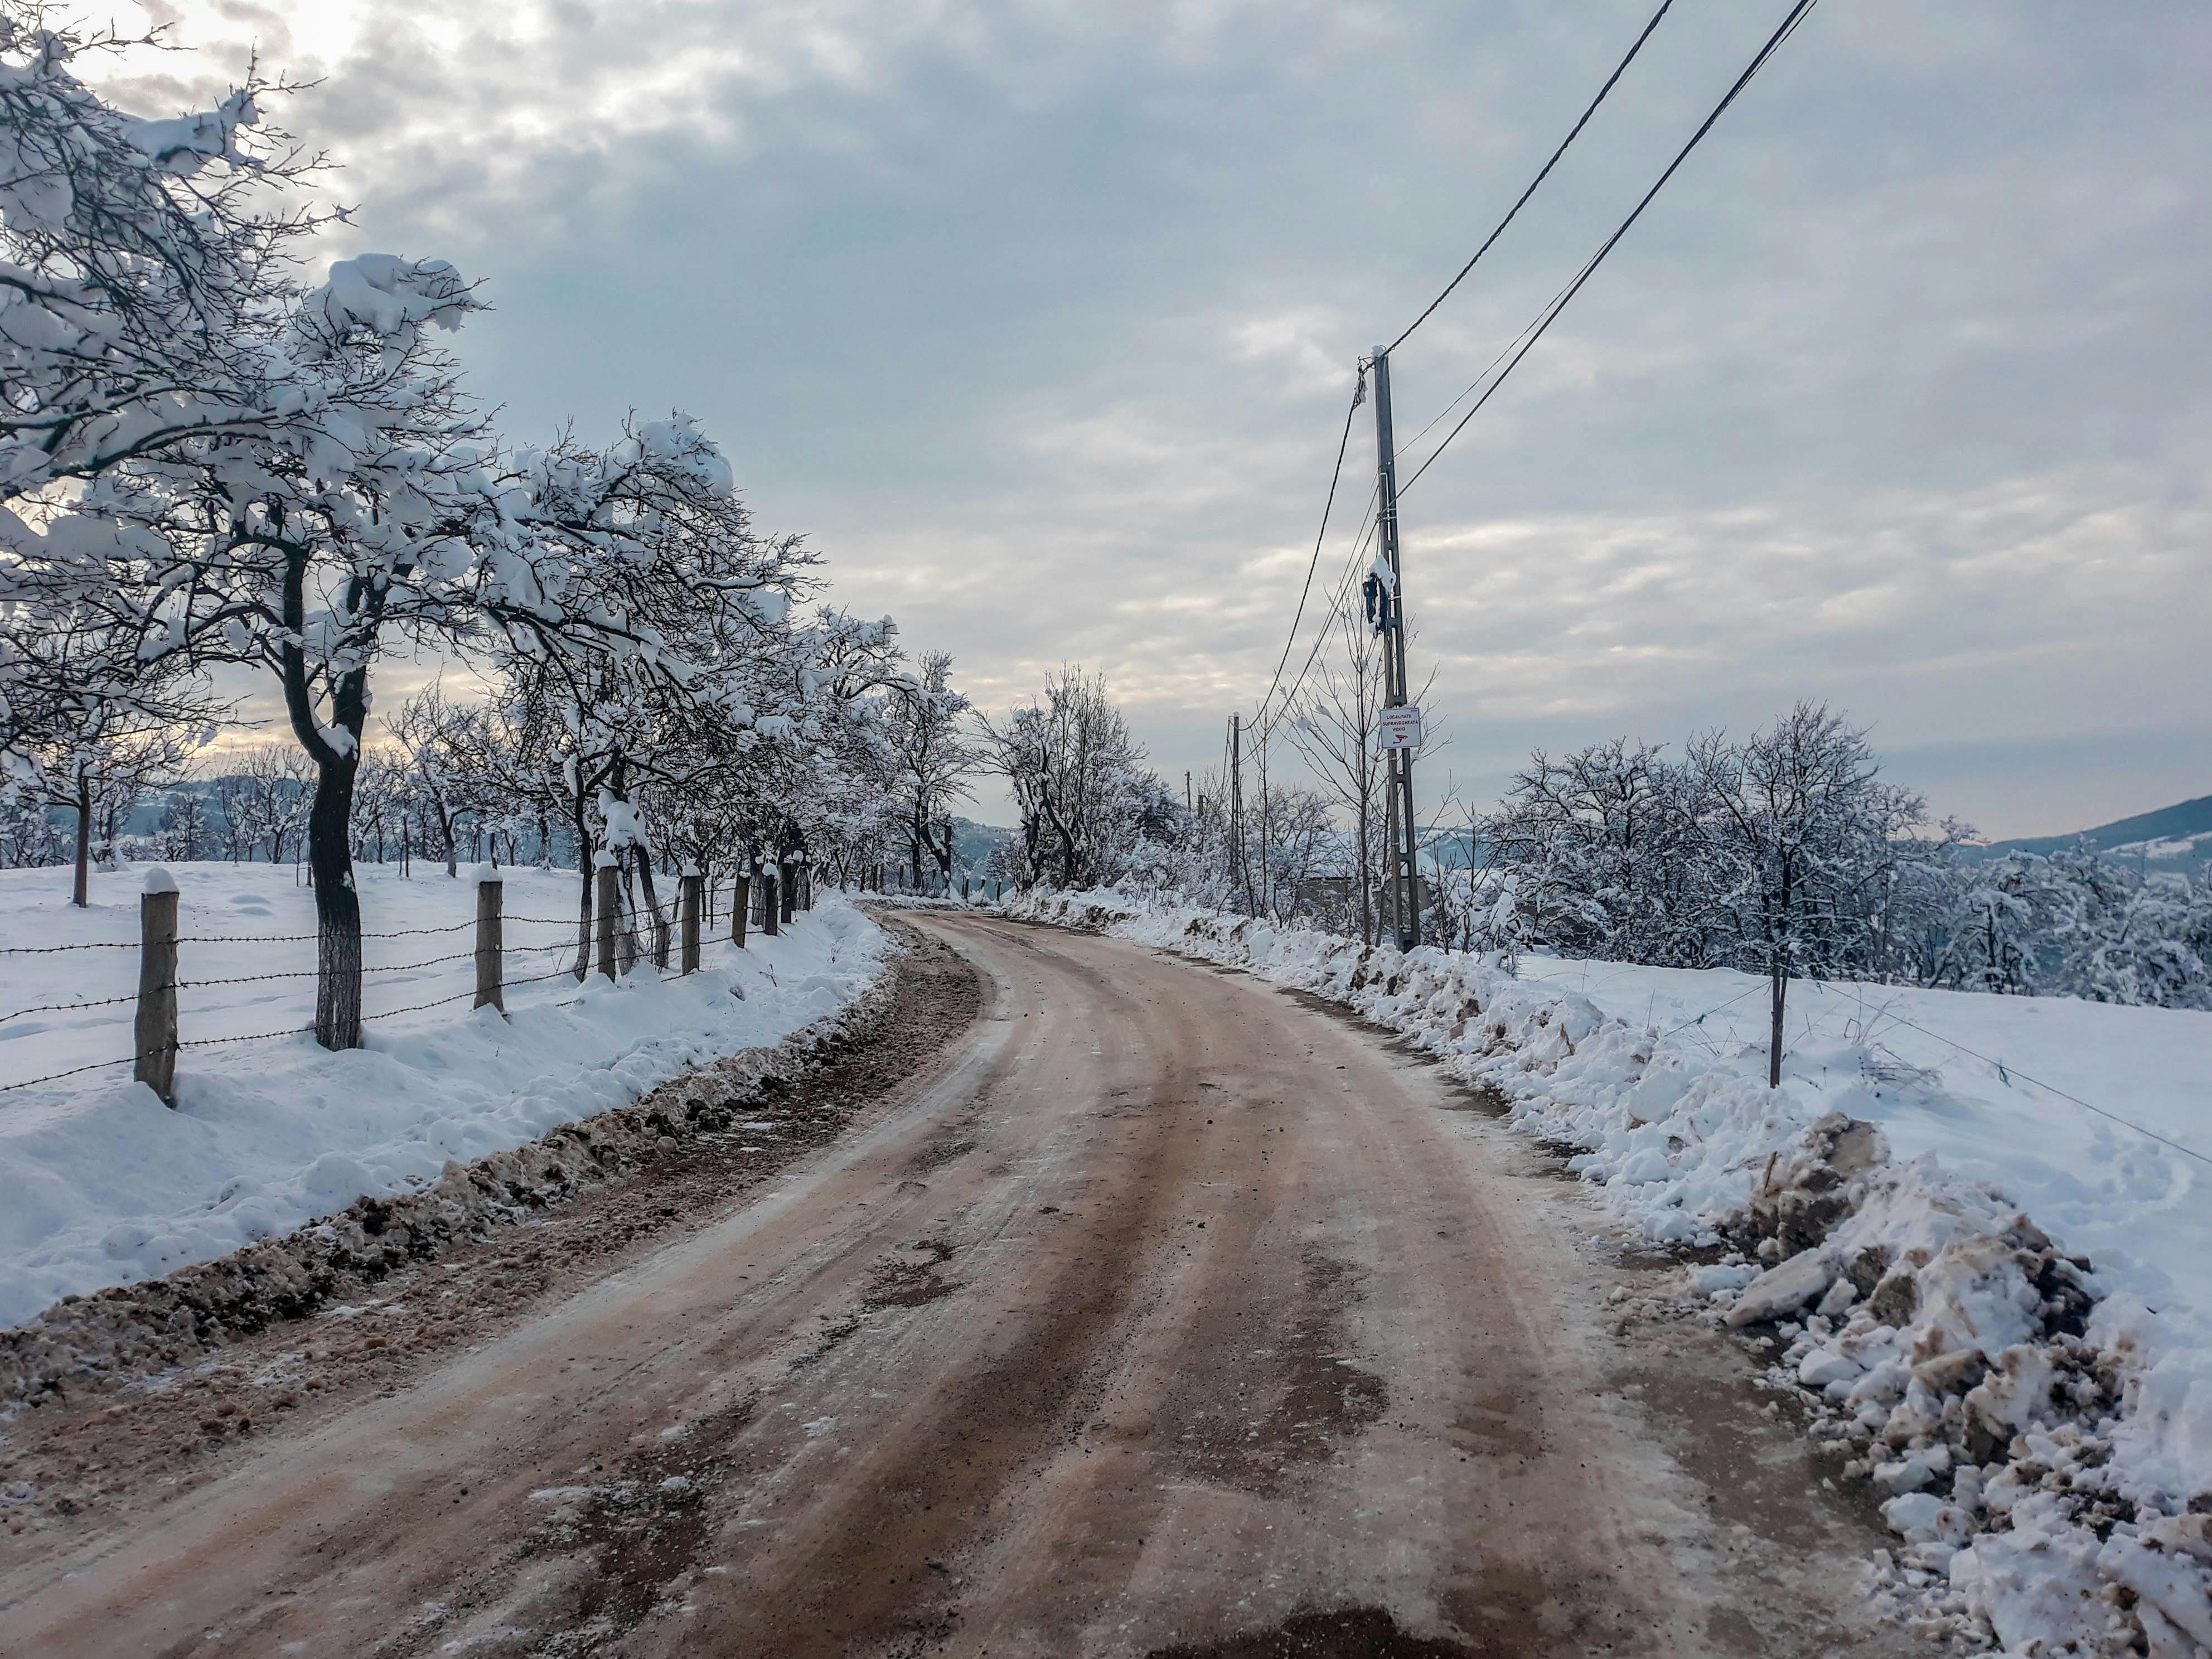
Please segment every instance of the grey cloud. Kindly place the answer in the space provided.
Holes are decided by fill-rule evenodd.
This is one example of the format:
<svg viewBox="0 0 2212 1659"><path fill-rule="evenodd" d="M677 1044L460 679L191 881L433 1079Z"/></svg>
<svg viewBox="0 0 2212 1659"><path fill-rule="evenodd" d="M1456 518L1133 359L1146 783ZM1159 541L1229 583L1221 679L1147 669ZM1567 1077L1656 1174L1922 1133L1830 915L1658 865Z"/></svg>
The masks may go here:
<svg viewBox="0 0 2212 1659"><path fill-rule="evenodd" d="M980 698L1003 702L1063 659L1104 665L1169 769L1212 763L1220 720L1266 686L1303 574L1354 358L1417 311L1522 184L1648 11L1645 5L672 3L502 7L357 0L350 44L287 119L343 159L365 242L456 258L498 305L466 340L479 387L526 438L570 415L604 432L627 406L689 408L727 442L763 520L815 534L855 609L896 609L913 641L951 648ZM1405 504L1421 636L1455 738L1444 764L1477 788L1533 743L1754 720L1802 690L1846 702L1899 755L1975 757L1929 788L1999 833L2064 829L2087 798L2116 813L2204 790L2207 443L2206 212L2212 13L2171 0L2130 7L1869 0L1819 9L1514 380ZM1721 92L1781 7L1679 7L1585 138L1480 271L1397 360L1401 431L1417 432L1559 288ZM299 45L337 35L323 0L186 12L186 30ZM1341 504L1354 530L1371 465L1361 424ZM191 101L173 59L143 84L154 103Z"/></svg>

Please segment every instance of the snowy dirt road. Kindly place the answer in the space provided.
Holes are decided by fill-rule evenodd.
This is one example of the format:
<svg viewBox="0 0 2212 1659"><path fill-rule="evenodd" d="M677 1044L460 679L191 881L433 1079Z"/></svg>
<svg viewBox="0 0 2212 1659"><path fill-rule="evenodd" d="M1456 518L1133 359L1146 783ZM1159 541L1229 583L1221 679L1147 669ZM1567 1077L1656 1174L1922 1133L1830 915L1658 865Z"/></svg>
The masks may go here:
<svg viewBox="0 0 2212 1659"><path fill-rule="evenodd" d="M165 1500L150 1492L58 1548L17 1553L0 1571L0 1621L9 1654L1235 1655L1890 1654L1918 1650L1866 1623L1856 1571L1881 1536L1753 1387L1744 1352L1701 1325L1623 1318L1654 1264L1620 1249L1554 1164L1417 1057L1290 993L1121 943L965 915L915 916L987 976L982 1017L833 1141L675 1243L658 1242L396 1389L259 1443L220 1478Z"/></svg>

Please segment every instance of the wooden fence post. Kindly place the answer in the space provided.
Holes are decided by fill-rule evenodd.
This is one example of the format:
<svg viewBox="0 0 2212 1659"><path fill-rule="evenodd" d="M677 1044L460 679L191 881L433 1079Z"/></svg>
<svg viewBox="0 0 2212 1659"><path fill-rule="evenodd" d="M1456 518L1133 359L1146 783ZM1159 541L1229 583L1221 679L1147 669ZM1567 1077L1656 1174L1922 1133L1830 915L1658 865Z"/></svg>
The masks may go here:
<svg viewBox="0 0 2212 1659"><path fill-rule="evenodd" d="M763 866L761 874L763 900L762 911L762 932L764 936L775 937L779 933L781 872L777 866L771 864Z"/></svg>
<svg viewBox="0 0 2212 1659"><path fill-rule="evenodd" d="M744 949L750 896L750 878L748 872L742 866L734 878L732 907L732 941L735 948Z"/></svg>
<svg viewBox="0 0 2212 1659"><path fill-rule="evenodd" d="M503 880L493 871L478 874L475 953L476 987L472 1008L491 1006L504 1014L503 986Z"/></svg>
<svg viewBox="0 0 2212 1659"><path fill-rule="evenodd" d="M135 1079L150 1086L165 1104L173 1108L175 1062L179 1038L177 1006L179 890L173 877L161 866L147 870L142 896L142 956L135 1030Z"/></svg>
<svg viewBox="0 0 2212 1659"><path fill-rule="evenodd" d="M607 861L599 863L596 869L597 893L595 918L598 971L611 981L617 978L617 926L620 901L618 873L611 856L604 853L596 856Z"/></svg>
<svg viewBox="0 0 2212 1659"><path fill-rule="evenodd" d="M685 975L698 971L701 964L701 945L703 878L695 868L687 868L680 878L681 917L681 973Z"/></svg>

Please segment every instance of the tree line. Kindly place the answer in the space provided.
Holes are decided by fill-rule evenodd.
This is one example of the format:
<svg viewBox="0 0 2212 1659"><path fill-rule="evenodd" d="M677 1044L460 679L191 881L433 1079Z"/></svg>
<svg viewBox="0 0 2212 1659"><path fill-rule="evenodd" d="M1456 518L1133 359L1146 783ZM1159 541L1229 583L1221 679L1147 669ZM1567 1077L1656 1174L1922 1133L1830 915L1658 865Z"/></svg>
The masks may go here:
<svg viewBox="0 0 2212 1659"><path fill-rule="evenodd" d="M1456 868L1444 872L1438 900L1460 941L1476 949L1545 948L1565 955L1686 968L1730 967L1768 974L1778 1000L1790 977L1834 978L2183 1007L2212 1008L2212 878L2142 869L2082 847L2051 854L1977 854L1969 825L1932 818L1923 796L1886 781L1863 732L1818 704L1802 704L1768 727L1740 740L1718 731L1692 738L1676 760L1656 746L1618 738L1556 757L1540 752L1516 776L1498 808L1473 820Z"/></svg>
<svg viewBox="0 0 2212 1659"><path fill-rule="evenodd" d="M237 720L235 685L259 684L282 705L283 738L213 779L210 829L301 847L314 888L318 933L317 1037L334 1048L360 1042L362 919L352 861L387 826L434 827L450 869L458 830L567 848L576 867L580 938L590 937L597 868L618 870L625 903L659 923L668 866L735 869L793 857L849 871L879 855L906 794L897 780L908 739L956 702L939 660L909 665L891 620L853 617L828 603L820 557L798 538L756 526L720 448L691 417L622 416L611 442L513 441L470 394L448 340L484 305L475 287L446 261L368 253L315 265L332 214L307 191L325 165L270 121L268 109L300 88L257 73L211 111L145 119L110 104L76 66L161 39L53 28L29 0L0 0L0 773L12 846L32 854L54 807L73 817L78 902L95 841L114 842L132 801L179 778ZM459 700L435 688L378 712L395 655L465 667L484 695Z"/></svg>

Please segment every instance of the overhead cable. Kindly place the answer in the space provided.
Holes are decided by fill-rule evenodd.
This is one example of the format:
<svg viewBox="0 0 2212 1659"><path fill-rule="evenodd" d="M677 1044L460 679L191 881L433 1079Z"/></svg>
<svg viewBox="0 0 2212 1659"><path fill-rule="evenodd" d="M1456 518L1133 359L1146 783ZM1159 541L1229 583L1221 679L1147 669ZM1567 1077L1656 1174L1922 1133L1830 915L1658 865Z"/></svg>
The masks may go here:
<svg viewBox="0 0 2212 1659"><path fill-rule="evenodd" d="M1348 405L1321 524L1290 631L1270 684L1259 706L1259 718L1264 722L1268 704L1279 684L1284 668L1294 646L1329 524L1354 416L1364 397L1364 376L1363 373Z"/></svg>
<svg viewBox="0 0 2212 1659"><path fill-rule="evenodd" d="M1668 11L1673 0L1664 0L1566 136L1501 220L1465 264L1431 302L1384 350L1392 352L1425 321L1467 276L1525 205L1577 137Z"/></svg>
<svg viewBox="0 0 2212 1659"><path fill-rule="evenodd" d="M1590 258L1559 299L1546 309L1522 346L1443 441L1400 489L1401 496L1412 487L1494 394L1633 225L1686 160L1757 73L1808 14L1817 0L1799 0L1727 93L1621 224Z"/></svg>

